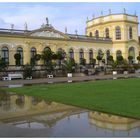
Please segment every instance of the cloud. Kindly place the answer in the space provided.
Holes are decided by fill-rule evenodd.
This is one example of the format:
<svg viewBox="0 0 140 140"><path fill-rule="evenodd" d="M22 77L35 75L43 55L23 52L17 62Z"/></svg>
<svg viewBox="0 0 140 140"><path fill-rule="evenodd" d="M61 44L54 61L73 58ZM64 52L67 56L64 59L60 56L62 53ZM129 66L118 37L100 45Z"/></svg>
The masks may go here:
<svg viewBox="0 0 140 140"><path fill-rule="evenodd" d="M105 15L108 14L108 9L112 8L112 13L117 13L122 12L123 8L125 7L127 11L129 11L132 15L136 9L139 9L139 4L137 3L130 3L132 4L126 3L60 3L38 3L32 2L34 3L6 3L4 4L0 3L0 27L9 28L10 28L10 24L13 23L15 28L18 29L24 29L24 25L26 21L28 25L28 29L35 29L40 28L41 24L47 22L45 21L46 17L48 17L51 24L57 29L64 32L64 28L67 27L68 29L68 33L76 33L74 32L77 28L79 34L85 34L86 20L87 16L91 19L93 14L97 17L101 15L102 10Z"/></svg>
<svg viewBox="0 0 140 140"><path fill-rule="evenodd" d="M24 29L24 25L26 21L29 29L35 29L40 28L40 26L45 22L46 17L48 17L51 24L57 29L61 31L64 31L65 26L67 26L69 33L74 33L75 28L76 29L80 31L78 32L81 33L85 30L85 17L81 15L81 13L75 13L74 10L76 10L75 7L71 7L55 6L50 6L46 4L44 5L37 4L28 6L24 5L22 6L18 6L14 5L6 7L0 10L1 13L0 18L3 19L4 23L2 25L0 22L0 26L5 24L6 26L6 23L13 23L15 26L13 27L20 29ZM1 12L2 10L6 12ZM7 24L6 28L7 26L10 24ZM81 30L83 27L83 31ZM81 18L76 18L79 17ZM82 16L82 18L80 17ZM10 10L7 10L8 9Z"/></svg>

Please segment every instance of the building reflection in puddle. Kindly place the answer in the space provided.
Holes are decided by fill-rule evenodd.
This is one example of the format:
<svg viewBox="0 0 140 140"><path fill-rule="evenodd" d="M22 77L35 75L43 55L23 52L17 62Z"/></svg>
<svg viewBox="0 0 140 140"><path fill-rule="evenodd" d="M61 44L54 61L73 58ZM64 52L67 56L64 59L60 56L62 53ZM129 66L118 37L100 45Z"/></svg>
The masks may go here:
<svg viewBox="0 0 140 140"><path fill-rule="evenodd" d="M90 111L72 106L65 105L63 104L50 101L44 100L34 97L21 95L4 93L0 93L0 124L8 124L20 129L40 129L38 130L46 129L50 129L54 131L53 134L49 134L52 136L62 136L66 132L67 136L101 136L100 134L104 133L103 136L115 136L116 131L118 134L122 133L127 135L125 136L129 136L131 131L137 129L137 136L139 134L140 126L140 120L133 119L104 113L99 112L95 111ZM71 129L70 130L69 134L67 134L68 129ZM61 130L62 128L63 134L61 135Z"/></svg>

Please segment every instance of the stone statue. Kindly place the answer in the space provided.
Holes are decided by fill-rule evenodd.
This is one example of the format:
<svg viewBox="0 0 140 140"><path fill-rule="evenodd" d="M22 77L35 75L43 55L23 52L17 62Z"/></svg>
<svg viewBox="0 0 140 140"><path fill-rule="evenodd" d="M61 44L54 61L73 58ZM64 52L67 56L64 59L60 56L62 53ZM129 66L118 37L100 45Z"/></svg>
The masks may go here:
<svg viewBox="0 0 140 140"><path fill-rule="evenodd" d="M13 31L14 27L14 24L11 24L11 28Z"/></svg>
<svg viewBox="0 0 140 140"><path fill-rule="evenodd" d="M65 27L65 33L67 33L67 27Z"/></svg>
<svg viewBox="0 0 140 140"><path fill-rule="evenodd" d="M78 32L76 29L75 32L76 36Z"/></svg>
<svg viewBox="0 0 140 140"><path fill-rule="evenodd" d="M126 9L124 7L124 14L126 14Z"/></svg>
<svg viewBox="0 0 140 140"><path fill-rule="evenodd" d="M24 26L24 30L28 30L28 26L26 22L25 22Z"/></svg>
<svg viewBox="0 0 140 140"><path fill-rule="evenodd" d="M89 21L89 20L87 16L87 21Z"/></svg>
<svg viewBox="0 0 140 140"><path fill-rule="evenodd" d="M109 9L109 14L111 14L111 9Z"/></svg>
<svg viewBox="0 0 140 140"><path fill-rule="evenodd" d="M49 21L48 17L46 17L46 21L47 25L49 25Z"/></svg>
<svg viewBox="0 0 140 140"><path fill-rule="evenodd" d="M136 16L137 14L136 10L134 15Z"/></svg>
<svg viewBox="0 0 140 140"><path fill-rule="evenodd" d="M103 16L103 11L101 11L101 16Z"/></svg>

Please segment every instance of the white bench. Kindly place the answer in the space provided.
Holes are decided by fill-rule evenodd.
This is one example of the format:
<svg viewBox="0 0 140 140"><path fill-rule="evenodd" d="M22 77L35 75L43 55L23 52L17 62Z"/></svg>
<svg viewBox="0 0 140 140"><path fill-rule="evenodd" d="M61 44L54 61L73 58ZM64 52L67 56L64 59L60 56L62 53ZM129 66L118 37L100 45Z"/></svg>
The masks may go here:
<svg viewBox="0 0 140 140"><path fill-rule="evenodd" d="M2 77L2 80L6 81L4 80L9 80L9 77Z"/></svg>
<svg viewBox="0 0 140 140"><path fill-rule="evenodd" d="M19 73L15 73L13 74L8 74L8 80L17 79L23 79L23 75Z"/></svg>
<svg viewBox="0 0 140 140"><path fill-rule="evenodd" d="M48 78L53 78L53 75L47 75Z"/></svg>

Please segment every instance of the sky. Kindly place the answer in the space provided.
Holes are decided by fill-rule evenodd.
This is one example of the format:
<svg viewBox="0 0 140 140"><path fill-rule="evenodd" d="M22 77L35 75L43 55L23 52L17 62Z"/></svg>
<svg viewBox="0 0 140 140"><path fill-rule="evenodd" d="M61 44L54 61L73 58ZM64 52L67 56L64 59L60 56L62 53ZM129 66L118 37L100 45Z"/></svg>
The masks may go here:
<svg viewBox="0 0 140 140"><path fill-rule="evenodd" d="M27 22L28 28L29 29L31 30L40 28L40 26L44 23L46 23L46 17L48 17L49 21L49 22L52 26L58 30L63 32L65 31L65 27L67 27L67 32L73 34L75 34L75 30L77 30L79 35L80 34L84 35L85 31L87 16L90 20L91 19L93 15L98 18L101 14L101 10L105 16L109 13L109 9L111 9L112 13L122 13L124 8L125 8L127 13L132 15L136 12L140 21L140 12L139 8L140 6L140 2L112 2L114 3L108 2L99 2L101 3L93 2L52 2L54 3L48 2L19 2L12 2L4 3L0 2L0 28L11 28L11 24L14 24L14 28L17 29L24 29L25 22ZM139 26L139 30L140 32L140 28Z"/></svg>

